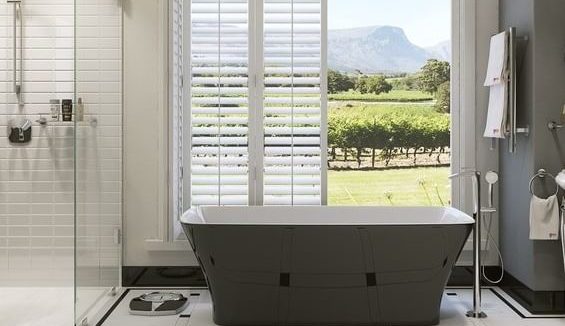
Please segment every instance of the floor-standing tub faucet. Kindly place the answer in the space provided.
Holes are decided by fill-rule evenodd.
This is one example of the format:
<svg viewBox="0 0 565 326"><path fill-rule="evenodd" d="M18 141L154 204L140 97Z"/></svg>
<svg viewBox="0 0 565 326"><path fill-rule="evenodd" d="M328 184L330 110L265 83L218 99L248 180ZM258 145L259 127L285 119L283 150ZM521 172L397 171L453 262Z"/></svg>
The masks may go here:
<svg viewBox="0 0 565 326"><path fill-rule="evenodd" d="M475 221L473 232L473 270L474 274L473 287L473 309L467 313L467 317L478 318L485 318L486 314L481 309L481 253L480 249L481 241L481 220L480 179L481 175L479 171L472 170L471 170L453 174L449 176L450 179L458 177L473 177L473 217Z"/></svg>

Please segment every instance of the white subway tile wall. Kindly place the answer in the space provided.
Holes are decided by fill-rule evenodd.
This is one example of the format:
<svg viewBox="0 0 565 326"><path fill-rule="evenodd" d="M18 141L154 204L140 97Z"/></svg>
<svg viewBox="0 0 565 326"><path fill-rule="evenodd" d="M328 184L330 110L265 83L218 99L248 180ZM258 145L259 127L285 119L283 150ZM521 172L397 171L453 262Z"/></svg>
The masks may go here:
<svg viewBox="0 0 565 326"><path fill-rule="evenodd" d="M83 267L96 267L89 277L104 280L102 269L108 266L115 270L119 262L118 245L114 243L114 230L120 226L121 212L121 12L120 0L77 0L76 85L75 80L75 0L26 0L21 3L23 22L23 46L23 66L22 107L18 107L12 84L12 5L0 1L0 130L6 130L10 120L17 121L26 117L33 122L31 143L23 145L10 144L6 135L0 132L0 286L37 285L72 285L74 262L74 167L76 154L77 180L77 263ZM51 121L49 99L74 99L75 84L78 97L82 97L85 109L85 120L76 124L76 149L74 122ZM47 118L47 126L42 126L35 121L42 117Z"/></svg>

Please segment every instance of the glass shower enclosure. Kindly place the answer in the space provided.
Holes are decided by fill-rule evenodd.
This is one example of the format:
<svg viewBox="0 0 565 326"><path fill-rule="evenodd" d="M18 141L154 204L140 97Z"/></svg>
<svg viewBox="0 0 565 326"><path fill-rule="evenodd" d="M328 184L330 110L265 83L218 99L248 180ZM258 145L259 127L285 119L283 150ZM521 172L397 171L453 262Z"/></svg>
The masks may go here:
<svg viewBox="0 0 565 326"><path fill-rule="evenodd" d="M0 0L0 131L0 163L0 295L0 325L87 325L120 290L122 205L122 5L121 0Z"/></svg>

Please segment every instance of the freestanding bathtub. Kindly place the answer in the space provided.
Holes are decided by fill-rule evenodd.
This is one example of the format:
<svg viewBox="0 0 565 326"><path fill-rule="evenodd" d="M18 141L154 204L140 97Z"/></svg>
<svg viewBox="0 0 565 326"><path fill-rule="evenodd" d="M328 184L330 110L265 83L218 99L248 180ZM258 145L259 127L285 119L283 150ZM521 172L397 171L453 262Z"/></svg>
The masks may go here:
<svg viewBox="0 0 565 326"><path fill-rule="evenodd" d="M439 321L439 311L444 288L451 271L473 226L474 219L454 208L412 207L202 207L186 211L181 220L186 234L206 277L212 298L214 323L221 325L436 325Z"/></svg>

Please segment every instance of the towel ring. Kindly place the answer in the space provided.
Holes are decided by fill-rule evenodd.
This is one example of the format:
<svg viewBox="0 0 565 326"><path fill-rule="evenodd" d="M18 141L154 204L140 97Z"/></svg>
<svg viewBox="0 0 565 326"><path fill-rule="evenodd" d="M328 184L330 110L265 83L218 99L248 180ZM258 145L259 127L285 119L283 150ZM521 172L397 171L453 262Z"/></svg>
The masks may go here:
<svg viewBox="0 0 565 326"><path fill-rule="evenodd" d="M550 176L554 182L556 186L555 193L550 196L557 195L559 190L559 186L555 181L555 177L550 173L549 173L544 169L539 169L535 175L531 177L531 178L529 182L529 190L532 195L536 196L532 187L533 183L536 178L544 179L546 176Z"/></svg>

